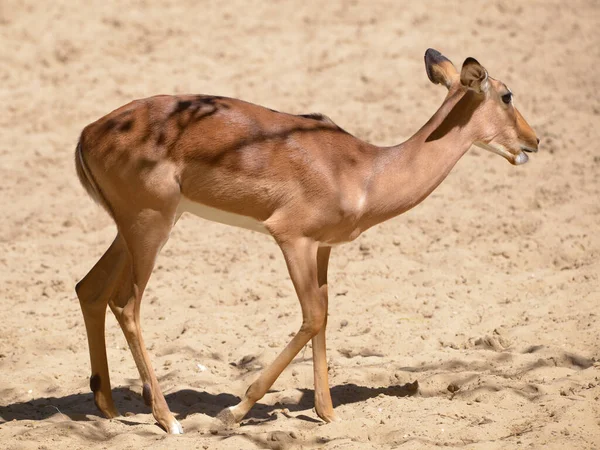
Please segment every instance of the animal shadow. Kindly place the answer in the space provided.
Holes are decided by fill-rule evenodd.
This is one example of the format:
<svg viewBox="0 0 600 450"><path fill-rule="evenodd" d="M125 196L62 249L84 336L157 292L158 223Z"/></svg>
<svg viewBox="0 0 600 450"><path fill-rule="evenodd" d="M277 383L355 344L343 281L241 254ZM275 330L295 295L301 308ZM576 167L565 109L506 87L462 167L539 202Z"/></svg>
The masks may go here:
<svg viewBox="0 0 600 450"><path fill-rule="evenodd" d="M61 397L42 397L23 402L18 402L0 407L0 424L15 420L44 420L58 413L62 414L75 421L86 421L93 420L92 416L101 416L93 401L92 392L74 394ZM184 419L189 415L199 413L214 417L224 408L234 405L240 401L239 397L226 393L216 394L190 389L184 389L165 395L171 411L180 419ZM331 387L332 401L335 406L364 401L382 394L397 397L413 396L418 390L418 382L403 385L375 388L348 384ZM251 410L246 419L253 423L257 421L272 420L272 412L285 408L292 413L310 410L314 407L314 391L310 389L303 389L301 398L297 403L268 405L259 403ZM123 416L134 414L147 414L151 409L144 404L142 396L128 387L119 387L112 390L115 404ZM303 414L297 418L310 421L318 421Z"/></svg>

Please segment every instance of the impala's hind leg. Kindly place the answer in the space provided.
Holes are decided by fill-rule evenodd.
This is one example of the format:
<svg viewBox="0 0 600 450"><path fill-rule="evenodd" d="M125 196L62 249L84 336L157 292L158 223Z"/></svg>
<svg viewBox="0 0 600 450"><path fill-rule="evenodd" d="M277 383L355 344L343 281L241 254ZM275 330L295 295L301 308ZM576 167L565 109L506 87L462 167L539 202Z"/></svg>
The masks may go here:
<svg viewBox="0 0 600 450"><path fill-rule="evenodd" d="M134 217L127 221L127 226L123 226L123 234L127 247L131 271L119 290L119 294L111 299L110 305L123 331L133 356L143 384L143 397L146 404L151 407L156 420L167 432L180 435L183 431L181 426L171 413L159 385L143 341L140 323L140 307L143 293L152 271L158 253L167 240L175 220L175 211L169 212L148 209L137 213Z"/></svg>
<svg viewBox="0 0 600 450"><path fill-rule="evenodd" d="M85 277L77 284L76 289L83 315L87 333L91 366L90 387L94 394L94 402L105 417L111 418L119 415L112 398L106 351L105 334L105 321L107 304L110 298L115 292L115 288L127 263L127 249L121 236L117 235L111 246Z"/></svg>

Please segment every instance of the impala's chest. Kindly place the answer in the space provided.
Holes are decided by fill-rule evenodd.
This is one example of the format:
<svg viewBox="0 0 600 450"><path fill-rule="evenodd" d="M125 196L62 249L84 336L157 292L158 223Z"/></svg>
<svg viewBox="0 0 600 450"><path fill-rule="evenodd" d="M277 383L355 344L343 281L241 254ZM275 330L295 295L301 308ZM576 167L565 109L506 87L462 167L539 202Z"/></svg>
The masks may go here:
<svg viewBox="0 0 600 450"><path fill-rule="evenodd" d="M361 223L367 201L367 195L365 191L361 190L357 190L350 194L346 193L340 196L340 203L323 209L323 221L317 236L315 236L316 240L326 245L335 246L350 242L356 239L364 230Z"/></svg>
<svg viewBox="0 0 600 450"><path fill-rule="evenodd" d="M223 224L255 231L265 234L270 234L269 232L263 223L251 217L237 214L225 211L215 208L190 200L183 196L178 206L178 215L184 212L187 212L210 221L221 223Z"/></svg>

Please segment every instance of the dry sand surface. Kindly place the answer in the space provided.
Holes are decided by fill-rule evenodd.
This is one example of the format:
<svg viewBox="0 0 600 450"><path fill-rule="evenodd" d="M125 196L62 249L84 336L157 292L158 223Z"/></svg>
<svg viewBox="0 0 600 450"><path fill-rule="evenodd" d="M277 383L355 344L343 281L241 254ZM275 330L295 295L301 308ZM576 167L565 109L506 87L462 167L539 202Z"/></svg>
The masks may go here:
<svg viewBox="0 0 600 450"><path fill-rule="evenodd" d="M14 449L145 448L219 449L292 448L356 449L457 447L472 449L537 448L600 449L600 356L599 345L600 201L599 3L595 1L462 1L454 7L444 2L316 2L179 1L85 2L4 0L0 2L0 268L0 447ZM313 410L311 348L303 351L237 429L209 432L218 410L235 403L262 367L271 362L300 324L300 311L279 250L269 237L183 216L159 258L142 309L144 335L167 400L187 434L166 436L143 403L138 374L122 333L111 314L107 321L108 355L116 403L123 416L109 421L99 416L87 384L90 373L86 335L74 286L100 257L116 233L111 219L86 196L75 175L72 155L82 127L132 99L160 93L206 93L233 96L292 113L323 112L358 137L380 145L396 144L407 138L435 112L446 92L428 81L422 58L427 47L437 48L459 65L472 55L513 90L518 107L542 139L541 151L525 166L514 167L498 156L472 148L430 198L411 212L372 229L350 244L334 249L330 271L328 354L333 400L342 422L323 425Z"/></svg>

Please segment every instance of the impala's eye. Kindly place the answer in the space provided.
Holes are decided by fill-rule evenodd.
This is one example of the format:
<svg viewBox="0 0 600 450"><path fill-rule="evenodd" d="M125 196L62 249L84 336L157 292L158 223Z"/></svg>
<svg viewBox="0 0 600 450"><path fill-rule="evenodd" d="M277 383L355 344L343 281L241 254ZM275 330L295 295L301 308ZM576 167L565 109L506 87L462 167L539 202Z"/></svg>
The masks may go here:
<svg viewBox="0 0 600 450"><path fill-rule="evenodd" d="M512 93L510 92L502 96L502 100L505 104L509 104L511 102L512 98Z"/></svg>

